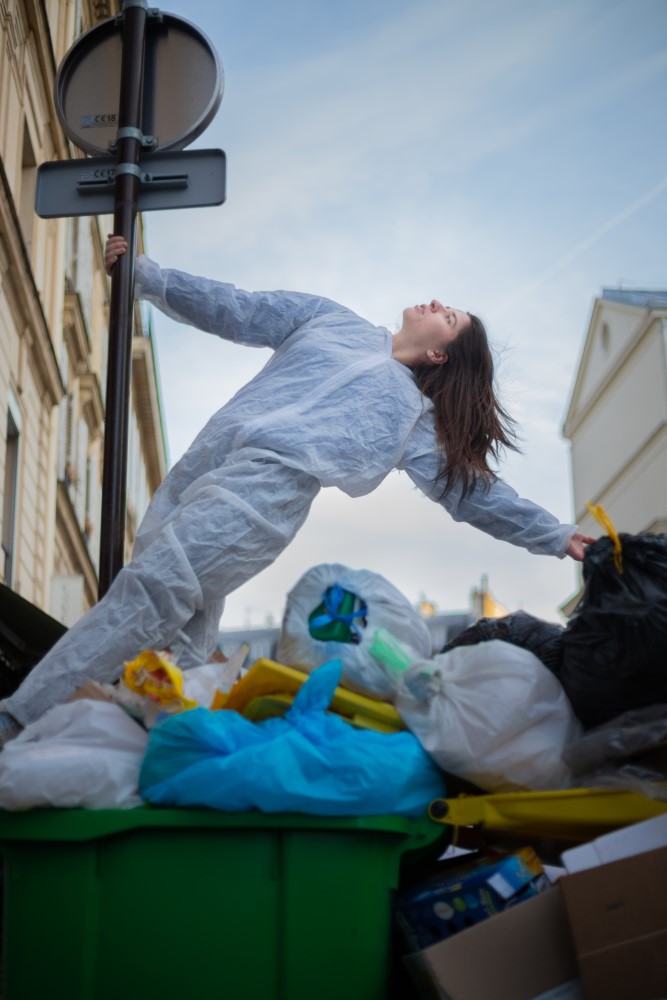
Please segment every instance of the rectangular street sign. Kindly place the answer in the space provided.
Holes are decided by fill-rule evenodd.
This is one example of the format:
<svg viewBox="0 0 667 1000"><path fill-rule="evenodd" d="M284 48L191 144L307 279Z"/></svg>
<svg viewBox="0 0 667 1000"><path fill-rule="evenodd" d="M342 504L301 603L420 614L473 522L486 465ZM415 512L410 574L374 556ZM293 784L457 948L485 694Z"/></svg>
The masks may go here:
<svg viewBox="0 0 667 1000"><path fill-rule="evenodd" d="M141 176L137 207L139 211L165 210L220 205L226 198L226 155L221 149L145 153L141 158L139 166ZM35 212L43 218L114 214L116 158L112 155L43 163L37 170Z"/></svg>

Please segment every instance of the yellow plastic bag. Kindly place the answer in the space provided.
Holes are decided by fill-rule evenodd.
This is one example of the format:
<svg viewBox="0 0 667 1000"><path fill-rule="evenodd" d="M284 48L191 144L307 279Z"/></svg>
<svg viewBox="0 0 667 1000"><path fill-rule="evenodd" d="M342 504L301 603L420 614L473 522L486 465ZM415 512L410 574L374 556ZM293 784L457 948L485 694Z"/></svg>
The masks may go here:
<svg viewBox="0 0 667 1000"><path fill-rule="evenodd" d="M180 711L197 707L198 703L185 697L183 690L183 676L181 670L163 654L148 650L143 652L134 660L125 664L124 682L130 690L151 700L170 712Z"/></svg>

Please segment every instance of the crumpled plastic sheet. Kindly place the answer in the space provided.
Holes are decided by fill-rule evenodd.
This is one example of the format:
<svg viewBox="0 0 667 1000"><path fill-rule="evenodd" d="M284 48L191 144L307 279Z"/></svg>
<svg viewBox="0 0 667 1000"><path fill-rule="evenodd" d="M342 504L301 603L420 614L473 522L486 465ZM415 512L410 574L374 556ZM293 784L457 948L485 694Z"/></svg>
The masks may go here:
<svg viewBox="0 0 667 1000"><path fill-rule="evenodd" d="M563 757L572 770L577 785L581 787L599 787L622 788L635 791L654 799L667 800L667 775L649 765L632 759L667 741L667 704L657 704L638 709L630 710L609 721L589 730L578 740L570 744L563 753Z"/></svg>

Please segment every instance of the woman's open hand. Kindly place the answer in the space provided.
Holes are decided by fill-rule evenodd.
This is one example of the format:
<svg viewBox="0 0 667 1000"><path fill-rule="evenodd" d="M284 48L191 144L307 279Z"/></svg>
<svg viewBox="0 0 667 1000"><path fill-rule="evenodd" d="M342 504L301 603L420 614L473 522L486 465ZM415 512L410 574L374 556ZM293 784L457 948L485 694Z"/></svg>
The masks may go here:
<svg viewBox="0 0 667 1000"><path fill-rule="evenodd" d="M127 242L122 236L114 235L109 235L106 242L104 258L105 269L107 274L111 275L112 269L118 258L127 251Z"/></svg>
<svg viewBox="0 0 667 1000"><path fill-rule="evenodd" d="M576 561L583 561L585 553L585 546L596 541L593 537L587 536L577 533L575 533L571 538L565 553Z"/></svg>

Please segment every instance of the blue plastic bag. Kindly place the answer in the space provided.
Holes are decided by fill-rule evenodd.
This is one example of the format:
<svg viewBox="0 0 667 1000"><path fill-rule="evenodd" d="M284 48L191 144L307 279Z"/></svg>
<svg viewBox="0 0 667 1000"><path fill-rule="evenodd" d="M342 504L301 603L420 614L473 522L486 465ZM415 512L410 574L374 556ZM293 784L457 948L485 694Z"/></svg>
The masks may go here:
<svg viewBox="0 0 667 1000"><path fill-rule="evenodd" d="M152 729L138 782L141 796L150 803L163 806L209 807L226 811L243 811L256 808L266 812L297 812L331 816L387 815L423 816L431 800L445 794L442 773L410 732L388 734L356 729L342 719L326 712L341 677L341 663L336 659L316 669L298 693L286 716L253 723L234 711L196 708L171 717Z"/></svg>

